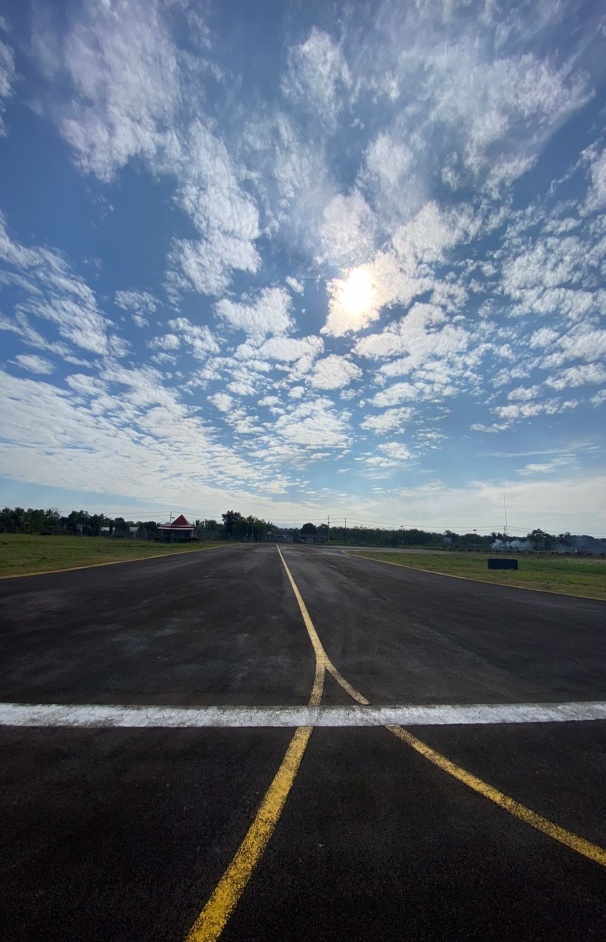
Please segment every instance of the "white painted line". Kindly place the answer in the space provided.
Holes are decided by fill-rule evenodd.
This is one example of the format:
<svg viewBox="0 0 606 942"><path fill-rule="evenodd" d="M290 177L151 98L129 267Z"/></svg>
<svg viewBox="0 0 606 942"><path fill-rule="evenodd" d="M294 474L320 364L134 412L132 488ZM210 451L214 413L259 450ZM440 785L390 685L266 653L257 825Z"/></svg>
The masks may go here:
<svg viewBox="0 0 606 942"><path fill-rule="evenodd" d="M292 728L304 726L341 727L499 724L508 723L537 723L606 720L606 701L525 704L423 705L369 706L232 707L228 706L189 707L35 704L0 703L0 726L80 727L89 728L112 727L141 728L234 728L275 727Z"/></svg>

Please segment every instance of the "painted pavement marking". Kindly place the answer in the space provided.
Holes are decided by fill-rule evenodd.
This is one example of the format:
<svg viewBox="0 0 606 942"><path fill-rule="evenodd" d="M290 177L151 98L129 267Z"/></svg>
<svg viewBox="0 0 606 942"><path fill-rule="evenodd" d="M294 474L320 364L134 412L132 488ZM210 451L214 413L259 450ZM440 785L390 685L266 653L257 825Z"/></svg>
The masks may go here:
<svg viewBox="0 0 606 942"><path fill-rule="evenodd" d="M308 706L235 707L231 706L184 707L85 704L81 705L0 703L0 726L82 728L226 728L368 727L379 726L474 725L606 721L606 701L547 703L447 705L441 704L418 705L412 704L380 706L375 705L323 706L311 698Z"/></svg>

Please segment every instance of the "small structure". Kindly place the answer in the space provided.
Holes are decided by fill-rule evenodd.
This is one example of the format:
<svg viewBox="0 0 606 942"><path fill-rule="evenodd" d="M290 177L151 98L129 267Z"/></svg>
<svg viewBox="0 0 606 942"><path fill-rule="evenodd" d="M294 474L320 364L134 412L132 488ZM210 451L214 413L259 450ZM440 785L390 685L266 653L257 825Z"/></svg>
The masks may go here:
<svg viewBox="0 0 606 942"><path fill-rule="evenodd" d="M160 538L163 542L190 542L196 538L196 529L195 525L190 523L183 515L179 515L175 520L167 524L162 524L158 525L158 531Z"/></svg>
<svg viewBox="0 0 606 942"><path fill-rule="evenodd" d="M267 531L265 535L265 540L268 542L293 542L294 538L292 532L286 529L274 527L273 529Z"/></svg>
<svg viewBox="0 0 606 942"><path fill-rule="evenodd" d="M518 570L518 558L487 558L487 568L495 570L498 569L509 569Z"/></svg>
<svg viewBox="0 0 606 942"><path fill-rule="evenodd" d="M329 537L327 533L307 533L305 534L301 533L299 538L301 542L309 544L320 543L324 543L328 542Z"/></svg>

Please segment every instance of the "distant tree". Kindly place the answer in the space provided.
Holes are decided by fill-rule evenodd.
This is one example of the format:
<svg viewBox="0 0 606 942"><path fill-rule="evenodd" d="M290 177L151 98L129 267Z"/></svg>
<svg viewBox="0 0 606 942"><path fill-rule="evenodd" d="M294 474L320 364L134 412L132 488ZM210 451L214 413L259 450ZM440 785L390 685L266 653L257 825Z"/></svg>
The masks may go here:
<svg viewBox="0 0 606 942"><path fill-rule="evenodd" d="M228 539L231 537L235 524L243 519L241 514L232 510L222 514L223 525L224 525L226 535Z"/></svg>
<svg viewBox="0 0 606 942"><path fill-rule="evenodd" d="M300 529L300 533L304 535L309 534L315 534L318 532L316 527L313 523L309 522L303 525Z"/></svg>
<svg viewBox="0 0 606 942"><path fill-rule="evenodd" d="M540 549L549 550L551 549L555 541L554 537L540 529L536 529L527 534L527 539L535 543L536 548Z"/></svg>

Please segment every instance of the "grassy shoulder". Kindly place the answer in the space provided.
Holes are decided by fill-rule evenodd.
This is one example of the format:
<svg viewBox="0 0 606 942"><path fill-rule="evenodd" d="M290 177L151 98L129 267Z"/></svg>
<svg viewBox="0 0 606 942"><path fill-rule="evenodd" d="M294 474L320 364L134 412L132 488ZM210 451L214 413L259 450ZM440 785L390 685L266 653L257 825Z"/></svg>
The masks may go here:
<svg viewBox="0 0 606 942"><path fill-rule="evenodd" d="M444 553L439 556L386 552L364 552L356 551L348 554L400 565L404 567L462 577L472 580L533 589L596 599L606 599L606 559L582 557L519 556L519 570L487 570L487 555Z"/></svg>
<svg viewBox="0 0 606 942"><path fill-rule="evenodd" d="M154 556L188 552L197 552L225 545L222 541L188 544L163 544L138 540L121 540L103 537L48 536L2 533L0 537L0 578L49 571L91 566L106 563L148 558Z"/></svg>

